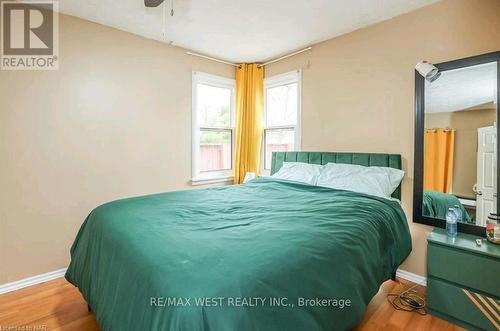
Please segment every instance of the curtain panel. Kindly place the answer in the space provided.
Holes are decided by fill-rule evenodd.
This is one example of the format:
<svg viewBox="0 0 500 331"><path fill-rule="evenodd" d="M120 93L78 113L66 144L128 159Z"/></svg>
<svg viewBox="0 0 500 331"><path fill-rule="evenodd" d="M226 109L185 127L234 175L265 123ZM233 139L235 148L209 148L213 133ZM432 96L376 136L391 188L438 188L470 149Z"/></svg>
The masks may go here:
<svg viewBox="0 0 500 331"><path fill-rule="evenodd" d="M445 193L449 193L451 189L453 176L454 149L455 137L455 130L447 128L445 129L426 129L425 133L424 160L424 190Z"/></svg>
<svg viewBox="0 0 500 331"><path fill-rule="evenodd" d="M236 68L236 136L235 163L234 184L242 183L247 172L253 172L258 174L260 166L260 160L262 137L263 110L264 106L263 94L264 76L264 66L259 67L257 64L243 64Z"/></svg>

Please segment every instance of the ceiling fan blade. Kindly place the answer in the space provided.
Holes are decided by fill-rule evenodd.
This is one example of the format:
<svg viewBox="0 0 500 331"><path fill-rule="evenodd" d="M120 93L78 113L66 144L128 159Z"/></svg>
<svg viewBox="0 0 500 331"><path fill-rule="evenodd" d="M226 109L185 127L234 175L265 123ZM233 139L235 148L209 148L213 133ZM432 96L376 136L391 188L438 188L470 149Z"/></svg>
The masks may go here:
<svg viewBox="0 0 500 331"><path fill-rule="evenodd" d="M160 5L160 4L164 2L164 0L144 0L145 6L148 7L156 7Z"/></svg>

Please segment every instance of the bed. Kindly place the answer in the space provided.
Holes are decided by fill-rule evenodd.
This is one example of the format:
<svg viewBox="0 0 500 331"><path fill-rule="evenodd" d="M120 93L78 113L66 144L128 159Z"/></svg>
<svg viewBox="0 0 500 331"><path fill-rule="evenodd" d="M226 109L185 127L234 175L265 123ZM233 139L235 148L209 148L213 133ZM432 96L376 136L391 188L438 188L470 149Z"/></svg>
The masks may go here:
<svg viewBox="0 0 500 331"><path fill-rule="evenodd" d="M258 178L245 184L197 190L179 191L125 199L104 204L91 212L80 229L71 250L71 262L66 274L66 279L79 288L103 330L347 330L359 323L371 298L376 294L382 282L388 280L412 249L407 221L398 201L353 192L320 187L270 178ZM401 168L400 155L340 153L280 152L273 154L271 173L277 172L284 160L323 164L333 162ZM401 198L399 189L394 192L394 198Z"/></svg>
<svg viewBox="0 0 500 331"><path fill-rule="evenodd" d="M423 202L423 215L429 217L442 219L446 219L446 214L450 208L459 207L462 213L463 217L462 222L469 223L473 221L463 205L460 201L455 195L432 191L424 191Z"/></svg>

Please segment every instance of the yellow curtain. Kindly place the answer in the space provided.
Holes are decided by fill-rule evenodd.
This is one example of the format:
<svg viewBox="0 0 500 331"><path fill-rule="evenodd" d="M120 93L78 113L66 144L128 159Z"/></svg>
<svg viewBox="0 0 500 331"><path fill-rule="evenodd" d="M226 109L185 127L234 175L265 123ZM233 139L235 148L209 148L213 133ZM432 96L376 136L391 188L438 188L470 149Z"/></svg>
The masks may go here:
<svg viewBox="0 0 500 331"><path fill-rule="evenodd" d="M446 193L450 193L453 175L454 149L455 129L426 129L424 140L424 190Z"/></svg>
<svg viewBox="0 0 500 331"><path fill-rule="evenodd" d="M236 68L236 148L235 153L236 159L235 163L234 184L242 183L246 172L255 172L257 175L260 165L260 155L262 135L263 101L263 93L264 67L260 67L256 64L243 64Z"/></svg>

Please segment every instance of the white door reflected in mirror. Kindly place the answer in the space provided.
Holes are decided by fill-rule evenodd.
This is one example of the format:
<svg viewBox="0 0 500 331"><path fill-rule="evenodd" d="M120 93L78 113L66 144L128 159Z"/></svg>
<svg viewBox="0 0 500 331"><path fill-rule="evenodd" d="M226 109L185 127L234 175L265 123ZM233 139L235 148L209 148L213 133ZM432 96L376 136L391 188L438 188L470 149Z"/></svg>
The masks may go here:
<svg viewBox="0 0 500 331"><path fill-rule="evenodd" d="M497 150L496 146L497 140L497 129L494 125L493 126L478 128L478 144L477 167L477 184L475 187L475 191L477 203L476 212L476 224L480 226L486 226L486 219L490 213L496 213L497 205L496 197L497 191Z"/></svg>

